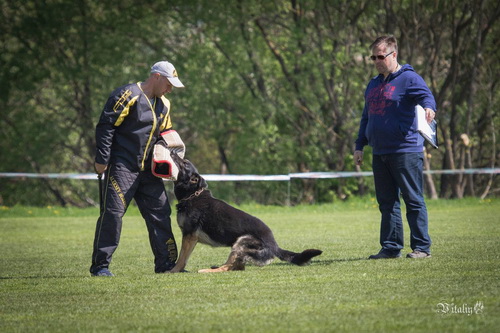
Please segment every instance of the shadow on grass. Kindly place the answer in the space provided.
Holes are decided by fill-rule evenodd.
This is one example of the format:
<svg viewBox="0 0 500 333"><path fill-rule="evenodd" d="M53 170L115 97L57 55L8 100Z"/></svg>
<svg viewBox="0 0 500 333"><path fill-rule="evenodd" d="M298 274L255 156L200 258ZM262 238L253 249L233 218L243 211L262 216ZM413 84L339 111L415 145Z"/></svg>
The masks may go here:
<svg viewBox="0 0 500 333"><path fill-rule="evenodd" d="M33 279L57 279L76 278L87 277L82 275L74 276L63 276L61 275L45 276L39 275L41 276L0 276L0 280ZM335 263L348 262L362 261L369 260L366 256L362 258L342 258L338 259L318 260L314 260L309 264L312 265L323 266L330 265ZM281 266L294 266L296 265L286 262L274 262L270 265ZM218 266L214 265L210 268L216 268L220 266ZM197 273L195 272L186 272L184 273Z"/></svg>
<svg viewBox="0 0 500 333"><path fill-rule="evenodd" d="M366 257L362 257L364 258L343 258L339 259L319 260L312 260L311 265L321 265L319 266L326 265L330 265L335 263L344 262L350 262L359 261L370 260ZM290 266L290 265L294 266L293 264L286 262L274 262L273 265L281 265Z"/></svg>
<svg viewBox="0 0 500 333"><path fill-rule="evenodd" d="M61 275L57 275L49 276L50 275L44 276L41 275L37 276L0 276L0 280L13 280L20 279L18 280L25 279L27 280L32 279L61 279L76 278L87 277L85 276L79 275L65 276Z"/></svg>
<svg viewBox="0 0 500 333"><path fill-rule="evenodd" d="M338 259L322 260L318 260L313 262L316 263L325 265L329 265L334 263L343 262L348 262L361 261L370 260L366 257L361 257L363 258L344 258Z"/></svg>

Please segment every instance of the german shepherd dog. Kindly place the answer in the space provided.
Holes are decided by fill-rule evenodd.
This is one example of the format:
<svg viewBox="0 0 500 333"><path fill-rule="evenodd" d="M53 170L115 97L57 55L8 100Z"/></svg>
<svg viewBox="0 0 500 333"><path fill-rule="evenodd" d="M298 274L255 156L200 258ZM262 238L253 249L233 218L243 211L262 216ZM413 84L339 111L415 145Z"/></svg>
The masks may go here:
<svg viewBox="0 0 500 333"><path fill-rule="evenodd" d="M174 192L178 201L177 207L177 221L182 233L182 243L179 257L176 264L169 272L174 273L183 271L194 248L198 242L216 247L221 246L231 247L231 253L223 266L200 270L201 273L232 271L245 269L245 264L250 261L259 266L268 265L276 256L280 259L300 266L308 264L312 258L321 254L322 250L308 249L300 253L296 253L282 249L278 245L270 228L259 219L233 207L225 202L213 197L207 187L207 183L190 161L182 158L173 153L172 158L180 170L174 185Z"/></svg>

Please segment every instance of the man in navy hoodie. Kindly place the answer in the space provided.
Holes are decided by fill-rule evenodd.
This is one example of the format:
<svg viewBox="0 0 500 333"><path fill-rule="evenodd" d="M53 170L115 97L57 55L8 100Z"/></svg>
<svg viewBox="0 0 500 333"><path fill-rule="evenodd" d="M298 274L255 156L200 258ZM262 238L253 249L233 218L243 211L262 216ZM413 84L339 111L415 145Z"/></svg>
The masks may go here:
<svg viewBox="0 0 500 333"><path fill-rule="evenodd" d="M370 259L400 258L404 243L404 239L400 203L400 194L404 200L411 234L410 241L412 252L407 255L408 258L426 258L431 257L430 251L431 241L428 231L428 216L423 194L423 137L417 132L415 110L417 104L421 105L426 112L426 120L430 122L435 118L436 102L430 90L422 78L408 64L401 66L398 62L398 50L396 38L392 36L383 36L376 39L370 47L372 53L371 58L379 74L370 81L365 92L365 105L361 119L354 155L355 164L361 165L363 160L363 147L368 144L372 147L373 158L372 165L374 176L376 195L381 216L380 243L382 247L378 254L370 255Z"/></svg>

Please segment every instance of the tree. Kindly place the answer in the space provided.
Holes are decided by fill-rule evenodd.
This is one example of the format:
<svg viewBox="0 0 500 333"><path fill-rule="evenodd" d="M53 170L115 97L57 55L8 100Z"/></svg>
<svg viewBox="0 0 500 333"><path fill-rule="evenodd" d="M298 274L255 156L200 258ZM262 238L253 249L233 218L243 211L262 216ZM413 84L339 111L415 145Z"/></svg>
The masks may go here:
<svg viewBox="0 0 500 333"><path fill-rule="evenodd" d="M454 169L495 166L498 155L497 135L500 124L495 112L499 105L498 78L500 3L491 0L469 1L391 1L270 0L217 2L205 0L144 2L125 0L118 3L93 0L63 0L29 1L0 0L0 107L2 111L0 134L1 171L52 172L93 172L94 126L109 92L120 85L145 78L152 63L165 58L174 63L187 89L175 90L171 97L174 125L188 146L187 154L203 173L235 173L280 174L293 172L353 170L352 152L363 105L363 93L370 78L376 74L368 57L370 43L379 35L391 33L398 37L401 61L411 64L427 81L437 100L442 148L429 153L429 169ZM18 180L0 179L5 204L24 203L74 205L94 204L97 192L95 183L55 180L23 181L23 187ZM372 184L361 179L316 181L298 180L292 186L293 202L326 202L372 191ZM440 197L485 196L499 186L497 177L444 175L427 179L429 186L436 182ZM237 184L211 184L230 200L236 191L244 199L281 204L282 185L265 183L242 187ZM372 152L368 148L364 158L369 159Z"/></svg>

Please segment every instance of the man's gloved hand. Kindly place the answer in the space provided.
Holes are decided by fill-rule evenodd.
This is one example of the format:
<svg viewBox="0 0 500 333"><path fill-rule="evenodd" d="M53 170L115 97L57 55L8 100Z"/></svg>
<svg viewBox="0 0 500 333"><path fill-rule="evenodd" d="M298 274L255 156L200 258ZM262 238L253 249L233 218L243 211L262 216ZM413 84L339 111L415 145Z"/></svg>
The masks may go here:
<svg viewBox="0 0 500 333"><path fill-rule="evenodd" d="M178 133L174 130L171 130L161 133L163 140L158 141L154 146L152 164L152 173L157 177L169 179L175 181L177 177L179 170L176 164L171 157L172 152L178 155L179 157L184 158L185 152L185 146Z"/></svg>
<svg viewBox="0 0 500 333"><path fill-rule="evenodd" d="M168 149L172 152L176 153L179 157L184 158L185 154L185 146L183 142L178 133L174 130L169 130L162 133L161 134L162 138L164 139L167 144Z"/></svg>
<svg viewBox="0 0 500 333"><path fill-rule="evenodd" d="M95 162L94 168L96 173L100 175L101 174L105 172L107 168L107 165L103 164L102 164Z"/></svg>

